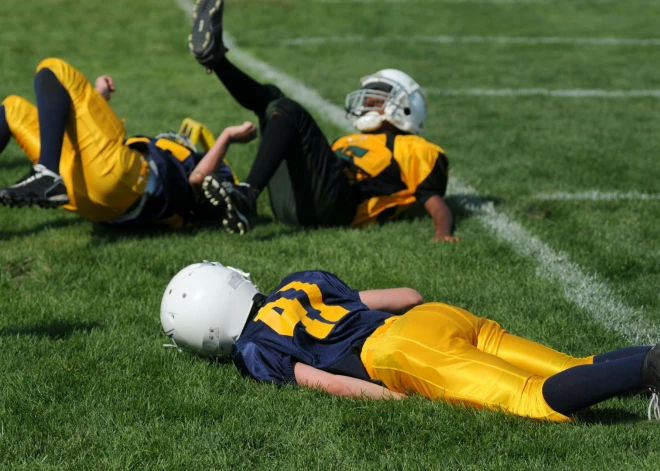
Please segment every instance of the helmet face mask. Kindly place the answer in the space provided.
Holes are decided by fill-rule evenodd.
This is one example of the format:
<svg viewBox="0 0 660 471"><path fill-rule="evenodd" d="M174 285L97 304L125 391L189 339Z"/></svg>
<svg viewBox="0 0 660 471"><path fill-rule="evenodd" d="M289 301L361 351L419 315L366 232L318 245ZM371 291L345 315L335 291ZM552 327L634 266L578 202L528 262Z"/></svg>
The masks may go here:
<svg viewBox="0 0 660 471"><path fill-rule="evenodd" d="M261 299L261 294L257 288L249 279L249 274L237 269L224 266L216 262L204 262L188 266L175 275L166 288L161 305L161 322L164 332L178 348L201 356L228 357L231 353L232 346L240 336L256 301Z"/></svg>
<svg viewBox="0 0 660 471"><path fill-rule="evenodd" d="M360 89L348 94L345 103L346 114L353 117L355 127L362 132L370 132L378 130L384 122L388 122L400 130L408 133L421 134L426 116L426 102L424 94L418 84L409 75L394 69L384 69L372 75L362 78L360 82Z"/></svg>

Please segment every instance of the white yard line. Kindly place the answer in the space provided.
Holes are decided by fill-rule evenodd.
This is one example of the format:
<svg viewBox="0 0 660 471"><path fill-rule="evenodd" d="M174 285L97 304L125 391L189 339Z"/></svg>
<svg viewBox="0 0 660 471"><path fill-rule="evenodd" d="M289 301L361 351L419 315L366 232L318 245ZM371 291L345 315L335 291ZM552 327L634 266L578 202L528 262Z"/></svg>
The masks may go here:
<svg viewBox="0 0 660 471"><path fill-rule="evenodd" d="M556 0L311 0L317 3L339 4L362 3L403 3L415 4L432 3L457 4L465 3L466 4L548 4L557 3ZM591 0L600 3L610 3L616 0Z"/></svg>
<svg viewBox="0 0 660 471"><path fill-rule="evenodd" d="M361 35L346 35L342 36L308 37L298 37L279 40L280 44L290 46L299 46L341 43L357 44L370 43L388 43L397 42L420 43L452 44L459 43L513 44L533 45L544 44L606 46L660 46L660 38L620 38L606 37L598 38L544 37L488 36L459 36L441 35L437 36L421 35L399 35L370 37Z"/></svg>
<svg viewBox="0 0 660 471"><path fill-rule="evenodd" d="M574 98L660 98L660 90L612 90L590 89L546 89L542 88L502 89L483 89L479 88L453 89L423 88L427 95L460 96L478 96L497 97L520 96L540 96Z"/></svg>
<svg viewBox="0 0 660 471"><path fill-rule="evenodd" d="M637 191L627 192L618 192L614 191L606 192L595 190L590 191L576 192L564 192L542 193L534 196L535 199L554 201L612 201L629 200L652 201L660 201L660 194L656 194L642 193Z"/></svg>
<svg viewBox="0 0 660 471"><path fill-rule="evenodd" d="M535 4L546 5L551 4L555 5L568 4L573 2L583 4L604 4L621 3L622 0L580 0L576 2L572 0L483 0L310 0L316 3L341 4L362 3L391 3L414 4L428 4L432 3L439 4L482 4L486 5L491 4L498 5ZM639 0L633 4L650 4L655 5L654 0L649 0L645 1Z"/></svg>
<svg viewBox="0 0 660 471"><path fill-rule="evenodd" d="M475 212L476 216L498 239L509 243L515 251L535 261L538 275L559 284L563 289L566 298L587 312L603 326L616 332L633 344L654 344L659 337L660 327L650 322L641 311L631 308L618 299L607 285L595 276L587 274L577 265L570 261L567 254L555 251L506 215L496 211L492 203L480 200L476 190L464 184L454 177L450 181L450 193L459 196L466 207ZM231 50L232 60L266 78L274 80L293 98L307 106L324 114L327 120L347 131L353 130L346 120L342 109L322 98L318 93L291 77L240 49L231 38L227 37L226 44ZM174 0L190 17L190 3L186 0Z"/></svg>

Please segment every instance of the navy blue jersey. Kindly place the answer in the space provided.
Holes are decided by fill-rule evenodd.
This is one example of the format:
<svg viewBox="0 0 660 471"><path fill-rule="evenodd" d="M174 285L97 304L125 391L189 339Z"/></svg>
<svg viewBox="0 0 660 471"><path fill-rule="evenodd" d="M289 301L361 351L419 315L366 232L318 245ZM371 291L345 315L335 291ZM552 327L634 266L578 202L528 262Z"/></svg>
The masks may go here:
<svg viewBox="0 0 660 471"><path fill-rule="evenodd" d="M181 217L185 221L195 222L207 220L213 220L218 218L218 211L204 201L199 201L188 181L189 176L204 155L165 138L158 138L134 137L127 140L126 144L142 152L150 162L150 166L156 168L156 180L153 191L139 216L140 222L156 221L169 218L176 215ZM222 179L233 181L233 176L230 167L223 162L214 175Z"/></svg>
<svg viewBox="0 0 660 471"><path fill-rule="evenodd" d="M281 384L295 382L292 363L300 362L328 372L368 379L358 356L366 339L393 314L371 310L360 300L358 292L350 288L334 275L321 271L304 271L287 276L267 299L254 317L248 320L243 332L233 348L232 359L242 374L250 376L259 381Z"/></svg>

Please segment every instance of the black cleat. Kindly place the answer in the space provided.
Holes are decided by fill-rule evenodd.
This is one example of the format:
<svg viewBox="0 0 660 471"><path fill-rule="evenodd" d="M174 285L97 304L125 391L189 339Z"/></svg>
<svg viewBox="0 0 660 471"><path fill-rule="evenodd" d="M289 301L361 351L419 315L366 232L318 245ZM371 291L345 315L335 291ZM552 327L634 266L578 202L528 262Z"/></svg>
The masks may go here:
<svg viewBox="0 0 660 471"><path fill-rule="evenodd" d="M238 233L242 235L251 229L249 218L256 215L256 198L247 184L243 183L236 185L228 181L223 180L219 180L210 175L205 178L202 186L204 195L211 204L215 206L220 206L224 208L225 216L222 221L225 230L230 233Z"/></svg>
<svg viewBox="0 0 660 471"><path fill-rule="evenodd" d="M641 374L642 378L642 386L651 392L650 402L648 408L648 419L651 420L654 418L660 421L660 344L656 344L653 348L649 350L645 356L643 361Z"/></svg>
<svg viewBox="0 0 660 471"><path fill-rule="evenodd" d="M189 35L188 42L190 51L197 61L208 70L212 69L219 60L221 60L227 50L222 39L222 20L224 4L224 0L197 0L193 10L193 22L191 34Z"/></svg>
<svg viewBox="0 0 660 471"><path fill-rule="evenodd" d="M660 344L656 344L653 348L648 351L643 361L642 368L642 387L650 389L653 393L660 393Z"/></svg>
<svg viewBox="0 0 660 471"><path fill-rule="evenodd" d="M49 170L42 165L38 164L32 168L30 173L21 179L15 184L6 188L0 189L0 203L4 205L13 206L28 206L37 205L43 208L55 208L68 203L69 199L67 195L67 191L61 176Z"/></svg>

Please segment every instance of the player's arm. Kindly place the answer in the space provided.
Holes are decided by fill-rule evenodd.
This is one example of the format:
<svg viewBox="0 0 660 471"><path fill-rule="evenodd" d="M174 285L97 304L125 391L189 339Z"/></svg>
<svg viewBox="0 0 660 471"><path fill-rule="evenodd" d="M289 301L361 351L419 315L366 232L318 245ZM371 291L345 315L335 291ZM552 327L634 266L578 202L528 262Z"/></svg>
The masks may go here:
<svg viewBox="0 0 660 471"><path fill-rule="evenodd" d="M451 211L442 197L436 194L428 198L424 203L424 207L431 217L435 228L434 241L457 242L461 239L452 235L453 221L453 217Z"/></svg>
<svg viewBox="0 0 660 471"><path fill-rule="evenodd" d="M107 75L100 75L95 81L95 89L104 97L106 101L110 101L111 95L115 90L114 82L111 76Z"/></svg>
<svg viewBox="0 0 660 471"><path fill-rule="evenodd" d="M257 127L252 123L247 121L240 125L230 126L224 129L214 144L196 166L189 178L190 185L200 185L205 177L217 169L222 162L231 144L236 143L246 143L251 141L257 137Z"/></svg>
<svg viewBox="0 0 660 471"><path fill-rule="evenodd" d="M366 397L372 399L400 399L406 397L404 394L398 393L373 383L366 381L346 376L332 374L305 364L299 362L294 364L294 375L297 383L302 386L308 387L312 389L319 389L333 395L348 397Z"/></svg>
<svg viewBox="0 0 660 471"><path fill-rule="evenodd" d="M361 301L371 309L388 312L395 314L399 314L404 313L416 306L423 303L423 298L416 290L409 288L401 287L403 288L397 288L373 290L361 291L359 294Z"/></svg>

